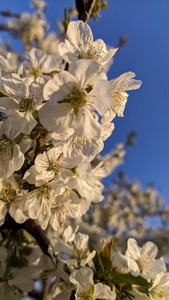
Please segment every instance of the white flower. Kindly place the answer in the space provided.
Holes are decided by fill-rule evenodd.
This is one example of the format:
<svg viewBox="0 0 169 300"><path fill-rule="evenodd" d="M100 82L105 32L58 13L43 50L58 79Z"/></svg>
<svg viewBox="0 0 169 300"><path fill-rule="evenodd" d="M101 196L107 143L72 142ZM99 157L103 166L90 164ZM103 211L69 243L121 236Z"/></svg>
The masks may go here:
<svg viewBox="0 0 169 300"><path fill-rule="evenodd" d="M0 224L2 225L4 222L6 214L9 210L9 214L15 219L15 221L19 223L23 223L26 219L26 218L23 213L15 202L17 195L25 194L27 192L23 190L20 190L16 181L13 175L9 178L4 179L0 179Z"/></svg>
<svg viewBox="0 0 169 300"><path fill-rule="evenodd" d="M55 146L62 145L63 145L63 152L64 156L69 157L76 158L80 156L81 155L82 156L85 161L87 156L88 160L88 161L92 161L96 155L97 154L102 151L104 146L103 141L101 137L91 138L93 139L87 138L83 138L79 136L78 135L77 137L72 128L70 128L64 132L60 133L53 133L51 134L52 138L52 141Z"/></svg>
<svg viewBox="0 0 169 300"><path fill-rule="evenodd" d="M61 70L60 66L61 64L62 59L57 58L53 55L48 55L41 50L40 49L32 48L30 52L28 53L27 57L27 61L25 61L21 64L20 69L20 74L21 72L24 77L28 77L28 79L32 79L32 81L38 77L41 76L43 76L43 74L47 74L53 71L57 71L57 72Z"/></svg>
<svg viewBox="0 0 169 300"><path fill-rule="evenodd" d="M48 222L51 215L51 208L56 196L62 191L63 184L61 181L57 180L53 180L49 182L48 182L42 178L37 178L37 174L38 174L35 168L35 166L33 166L25 173L24 178L26 180L31 184L35 185L35 189L29 192L23 197L18 197L18 201L20 200L21 202L19 207L23 210L24 213L27 213L28 217L34 219L38 219L41 223L44 230L47 226Z"/></svg>
<svg viewBox="0 0 169 300"><path fill-rule="evenodd" d="M89 25L81 21L77 21L77 22L74 21L69 23L67 31L67 36L68 40L66 39L64 44L63 42L59 44L58 48L61 56L66 60L70 62L73 62L74 60L81 59L93 59L95 60L103 66L108 63L108 62L118 49L119 48L107 50L107 48L103 40L99 39L95 41L93 41L93 35Z"/></svg>
<svg viewBox="0 0 169 300"><path fill-rule="evenodd" d="M102 192L104 187L102 183L101 184L101 180L104 176L104 170L102 167L102 162L99 164L94 168L92 168L90 163L86 162L84 162L77 167L75 173L77 177L77 187L76 187L78 191L81 196L87 198L85 199L90 199L90 201L97 202L99 202L103 200Z"/></svg>
<svg viewBox="0 0 169 300"><path fill-rule="evenodd" d="M151 299L158 300L168 300L169 298L169 273L158 273L156 277L152 287L149 289L150 297Z"/></svg>
<svg viewBox="0 0 169 300"><path fill-rule="evenodd" d="M145 243L142 248L139 247L135 239L129 237L128 241L126 254L128 266L132 275L134 276L138 276L140 274L144 277L148 279L155 279L156 274L166 271L166 267L164 261L160 259L155 259L156 256L158 251L157 247L154 243L150 242Z"/></svg>
<svg viewBox="0 0 169 300"><path fill-rule="evenodd" d="M5 132L2 130L2 126L0 126L0 178L6 178L10 177L13 173L15 171L19 170L22 166L24 162L24 156L20 149L19 145L15 144L14 139L15 135L15 131L10 127Z"/></svg>
<svg viewBox="0 0 169 300"><path fill-rule="evenodd" d="M42 154L37 155L36 159L35 160L35 167L37 171L40 175L41 176L48 181L52 179L56 175L61 179L66 180L74 175L70 169L71 169L78 165L79 162L81 158L79 156L79 159L74 159L63 156L63 148L64 147L61 146L50 149Z"/></svg>
<svg viewBox="0 0 169 300"><path fill-rule="evenodd" d="M22 13L19 18L15 18L15 20L13 21L9 20L7 23L8 28L11 29L16 30L17 33L20 37L23 43L25 44L25 43L29 45L33 41L37 39L38 40L44 38L46 29L47 28L47 24L44 18L44 16L39 17L39 14L35 13L31 15L28 13Z"/></svg>
<svg viewBox="0 0 169 300"><path fill-rule="evenodd" d="M15 287L17 286L20 290L29 292L33 290L34 284L33 275L34 267L32 270L31 266L27 266L29 267L19 268L17 268L12 270L12 277L13 278L9 279L8 284Z"/></svg>
<svg viewBox="0 0 169 300"><path fill-rule="evenodd" d="M46 1L42 0L31 0L31 5L32 7L36 7L37 9L42 10L46 8L47 8L47 4Z"/></svg>
<svg viewBox="0 0 169 300"><path fill-rule="evenodd" d="M76 289L75 299L78 300L83 300L88 299L93 300L97 299L114 300L116 299L116 293L113 291L111 291L110 287L101 283L94 284L93 279L93 270L87 267L83 267L76 271L75 271L70 275L69 280L75 285Z"/></svg>
<svg viewBox="0 0 169 300"><path fill-rule="evenodd" d="M32 82L30 86L26 86L21 78L16 74L10 74L2 78L3 85L9 97L4 97L0 98L0 111L4 113L6 119L3 123L2 127L6 130L8 128L12 127L15 132L15 137L22 133L29 135L34 127L37 125L37 122L33 115L42 105L42 88L45 81L41 78L34 82Z"/></svg>
<svg viewBox="0 0 169 300"><path fill-rule="evenodd" d="M74 237L73 241L71 236L71 240L67 239L64 241L60 239L58 239L58 240L54 246L54 251L56 252L60 252L68 254L70 258L67 259L63 258L63 261L67 263L69 265L77 267L78 266L83 266L90 262L93 258L94 257L96 252L92 250L91 254L88 247L89 240L89 236L85 234L80 233L76 233L75 232ZM66 235L65 231L64 234L65 235Z"/></svg>
<svg viewBox="0 0 169 300"><path fill-rule="evenodd" d="M8 52L6 56L6 58L1 55L0 56L0 90L3 94L7 94L6 93L1 80L2 77L8 75L8 74L17 72L17 55L14 53L10 53Z"/></svg>
<svg viewBox="0 0 169 300"><path fill-rule="evenodd" d="M101 128L98 118L94 112L97 111L101 116L107 111L111 103L111 90L109 82L106 80L96 80L94 86L90 88L89 84L91 79L100 69L99 65L94 61L81 60L71 64L70 67L69 72L63 71L55 75L54 78L48 81L44 88L44 99L49 100L39 111L40 122L50 131L53 131L57 133L63 132L69 128L72 128L78 137L91 139L100 136Z"/></svg>
<svg viewBox="0 0 169 300"><path fill-rule="evenodd" d="M97 161L103 161L103 164L105 172L103 177L109 176L114 170L115 168L124 162L124 157L126 152L125 149L125 145L123 144L117 144L115 149L110 152L111 153L104 155L106 156L101 156L99 153L97 156Z"/></svg>
<svg viewBox="0 0 169 300"><path fill-rule="evenodd" d="M129 90L133 90L138 89L141 85L142 82L140 80L136 80L132 78L135 77L135 73L131 72L127 72L123 74L116 78L111 80L110 83L112 87L112 98L111 109L107 111L107 112L102 118L102 122L105 122L105 120L109 121L113 120L116 115L116 113L119 117L123 117L123 114L125 107L127 101L128 95L125 91Z"/></svg>
<svg viewBox="0 0 169 300"><path fill-rule="evenodd" d="M52 204L51 212L51 216L49 222L51 226L55 231L59 228L65 223L67 215L68 216L72 218L77 218L81 217L82 214L80 208L80 200L76 192L72 190L73 186L68 187L65 183L64 192L62 188L62 193L58 195L56 195L55 199ZM68 184L69 186L69 181Z"/></svg>
<svg viewBox="0 0 169 300"><path fill-rule="evenodd" d="M0 284L0 299L3 300L11 300L15 299L20 300L22 299L19 290L26 291L28 291L27 292L32 290L34 285L35 272L38 268L33 264L39 255L40 253L39 248L34 248L32 252L28 257L27 255L27 261L30 265L27 267L13 268L11 264L10 265L8 264L9 258L9 257L12 258L10 251L10 247L7 252L6 248L0 246L0 250L1 260L3 263L5 273L1 272L0 276L2 281ZM1 263L0 268L2 272L2 263ZM14 257L17 254L15 253Z"/></svg>
<svg viewBox="0 0 169 300"><path fill-rule="evenodd" d="M73 229L69 224L65 230L64 229L63 236L63 240L65 243L69 243L74 241L75 236L79 228L79 226L76 226L75 230L73 232Z"/></svg>

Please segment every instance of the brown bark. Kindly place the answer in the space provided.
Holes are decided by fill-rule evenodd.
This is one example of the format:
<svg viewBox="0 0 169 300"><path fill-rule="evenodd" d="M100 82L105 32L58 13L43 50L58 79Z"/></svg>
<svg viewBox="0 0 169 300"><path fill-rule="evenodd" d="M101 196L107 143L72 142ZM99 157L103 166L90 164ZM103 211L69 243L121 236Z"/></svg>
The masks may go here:
<svg viewBox="0 0 169 300"><path fill-rule="evenodd" d="M84 1L82 0L76 0L75 2L76 8L79 14L78 19L83 21L83 22L87 23L89 19L96 0L88 0L87 5L86 3L86 7L85 8Z"/></svg>

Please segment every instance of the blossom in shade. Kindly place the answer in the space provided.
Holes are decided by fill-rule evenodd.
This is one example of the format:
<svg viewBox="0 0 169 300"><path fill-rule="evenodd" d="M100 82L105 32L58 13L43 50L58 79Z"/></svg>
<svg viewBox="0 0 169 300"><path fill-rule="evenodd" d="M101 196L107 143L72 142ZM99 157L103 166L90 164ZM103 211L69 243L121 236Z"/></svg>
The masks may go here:
<svg viewBox="0 0 169 300"><path fill-rule="evenodd" d="M165 273L161 272L162 273L157 274L154 282L152 286L149 290L150 298L154 300L168 300L169 298L169 273Z"/></svg>
<svg viewBox="0 0 169 300"><path fill-rule="evenodd" d="M25 161L24 155L21 151L19 145L15 143L14 139L15 135L15 132L11 126L4 131L2 128L2 124L0 124L0 178L6 178L10 177L13 173L15 171L19 170L22 166L24 163L24 159Z"/></svg>
<svg viewBox="0 0 169 300"><path fill-rule="evenodd" d="M129 237L128 241L126 254L128 266L130 271L133 276L137 276L140 275L148 279L155 279L156 274L166 271L166 267L164 261L160 259L155 259L156 256L158 251L157 247L154 243L150 242L145 243L142 248L139 247L135 239Z"/></svg>
<svg viewBox="0 0 169 300"><path fill-rule="evenodd" d="M70 232L70 226L65 230L64 235L64 237L65 241L60 239L55 243L54 247L54 251L57 252L61 253L65 253L69 255L69 256L68 260L63 258L63 261L70 265L77 267L78 266L83 266L90 262L93 258L95 256L96 252L95 250L90 253L88 244L89 242L89 236L85 234L80 233L76 233L75 232L73 241L66 236L69 229ZM69 237L72 238L72 237L73 236Z"/></svg>
<svg viewBox="0 0 169 300"><path fill-rule="evenodd" d="M116 293L113 291L111 291L110 287L101 283L94 284L93 279L93 270L87 267L83 267L78 270L75 271L70 275L69 280L75 285L76 289L75 299L78 300L83 300L88 299L93 300L98 299L115 300L116 298Z"/></svg>

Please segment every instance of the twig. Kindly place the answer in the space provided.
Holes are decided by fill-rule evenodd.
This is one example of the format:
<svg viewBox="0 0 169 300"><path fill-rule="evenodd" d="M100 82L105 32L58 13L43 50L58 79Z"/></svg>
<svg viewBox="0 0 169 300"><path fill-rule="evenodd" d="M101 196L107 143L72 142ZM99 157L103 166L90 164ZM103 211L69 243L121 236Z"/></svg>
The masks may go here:
<svg viewBox="0 0 169 300"><path fill-rule="evenodd" d="M77 10L79 14L78 19L83 21L83 22L87 23L89 19L91 14L96 0L88 0L88 2L86 6L86 7L83 8L84 9L82 13L82 6L83 4L82 5L83 0L76 0L76 2L75 2Z"/></svg>
<svg viewBox="0 0 169 300"><path fill-rule="evenodd" d="M50 286L49 279L46 279L44 283L43 295L42 300L47 300L49 295L49 288Z"/></svg>
<svg viewBox="0 0 169 300"><path fill-rule="evenodd" d="M116 48L118 48L118 52L120 52L121 49L124 45L125 47L125 43L126 44L128 39L127 36L121 36L119 39L119 40L118 44Z"/></svg>
<svg viewBox="0 0 169 300"><path fill-rule="evenodd" d="M11 17L16 18L20 18L20 14L16 13L13 13L8 10L4 11L0 11L0 14L5 17Z"/></svg>
<svg viewBox="0 0 169 300"><path fill-rule="evenodd" d="M10 31L10 29L6 26L8 25L4 24L0 23L0 31Z"/></svg>

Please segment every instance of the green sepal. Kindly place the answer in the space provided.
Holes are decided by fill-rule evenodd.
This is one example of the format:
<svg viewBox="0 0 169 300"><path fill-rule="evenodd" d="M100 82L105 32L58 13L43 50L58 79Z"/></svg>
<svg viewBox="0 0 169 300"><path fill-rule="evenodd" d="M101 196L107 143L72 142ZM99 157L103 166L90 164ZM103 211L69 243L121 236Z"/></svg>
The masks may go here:
<svg viewBox="0 0 169 300"><path fill-rule="evenodd" d="M32 112L32 116L33 116L35 120L39 122L39 117L38 112L39 111L35 110Z"/></svg>
<svg viewBox="0 0 169 300"><path fill-rule="evenodd" d="M31 139L37 139L40 135L42 133L46 133L47 134L48 133L47 129L42 126L38 124L32 131L29 136L30 136Z"/></svg>
<svg viewBox="0 0 169 300"><path fill-rule="evenodd" d="M24 136L23 132L22 134L21 132L14 140L15 143L18 144L19 144Z"/></svg>
<svg viewBox="0 0 169 300"><path fill-rule="evenodd" d="M105 245L102 249L100 253L100 259L102 263L104 270L104 277L108 278L110 273L111 273L113 269L112 260L112 250L114 247L115 243L114 238L112 238L110 244L109 242L106 246Z"/></svg>
<svg viewBox="0 0 169 300"><path fill-rule="evenodd" d="M147 296L149 292L149 289L152 285L152 283L148 283L147 281L147 284L139 287L139 289L138 287L139 292L146 294Z"/></svg>
<svg viewBox="0 0 169 300"><path fill-rule="evenodd" d="M89 249L91 253L94 249L96 251L96 253L94 257L93 256L93 261L95 268L97 277L100 278L102 278L104 274L104 270L99 254L97 250L96 250L90 245L89 244Z"/></svg>

